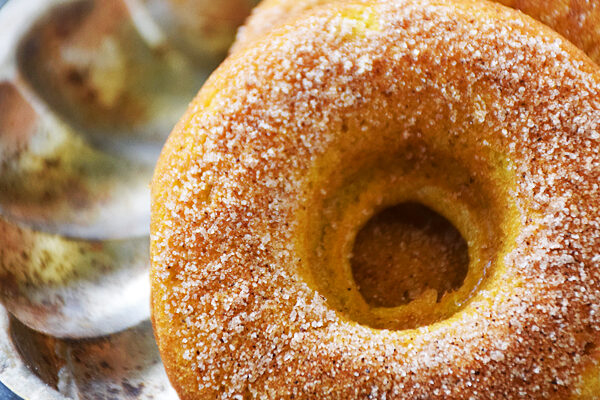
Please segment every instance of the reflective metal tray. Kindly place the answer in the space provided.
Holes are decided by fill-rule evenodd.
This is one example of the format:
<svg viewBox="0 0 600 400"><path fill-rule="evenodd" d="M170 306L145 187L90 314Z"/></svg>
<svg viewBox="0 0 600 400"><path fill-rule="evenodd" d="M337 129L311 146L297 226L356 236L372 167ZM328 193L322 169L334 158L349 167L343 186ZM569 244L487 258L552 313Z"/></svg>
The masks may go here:
<svg viewBox="0 0 600 400"><path fill-rule="evenodd" d="M155 345L149 317L148 240L149 202L148 186L155 161L166 136L210 72L225 55L237 29L256 1L250 0L10 0L0 11L0 382L25 399L168 399L177 397L167 380Z"/></svg>

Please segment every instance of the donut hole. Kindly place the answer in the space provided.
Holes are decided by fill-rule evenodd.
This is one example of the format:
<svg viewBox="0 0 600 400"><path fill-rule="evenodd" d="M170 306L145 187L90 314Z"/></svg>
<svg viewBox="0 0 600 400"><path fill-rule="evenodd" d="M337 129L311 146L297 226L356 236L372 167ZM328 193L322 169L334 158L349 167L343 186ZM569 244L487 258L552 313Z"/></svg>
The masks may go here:
<svg viewBox="0 0 600 400"><path fill-rule="evenodd" d="M373 216L358 232L353 246L351 262L352 273L358 290L368 304L373 307L394 307L409 303L423 296L435 296L438 303L446 293L458 290L462 286L468 271L469 260L467 243L458 230L444 217L422 204L411 202L406 202L385 209Z"/></svg>
<svg viewBox="0 0 600 400"><path fill-rule="evenodd" d="M301 264L299 271L303 279L326 299L330 307L349 323L356 323L376 329L405 330L436 324L453 318L468 306L481 290L489 286L503 270L503 259L513 239L502 232L510 232L516 221L513 209L502 200L510 197L500 192L499 182L509 182L510 177L490 169L485 163L486 158L475 159L415 141L384 153L362 154L342 159L337 154L317 171L322 178L310 188L320 188L311 194L298 215L298 227L304 232L297 244ZM389 147L390 140L378 144L378 149ZM327 170L329 164L337 166L335 171Z"/></svg>

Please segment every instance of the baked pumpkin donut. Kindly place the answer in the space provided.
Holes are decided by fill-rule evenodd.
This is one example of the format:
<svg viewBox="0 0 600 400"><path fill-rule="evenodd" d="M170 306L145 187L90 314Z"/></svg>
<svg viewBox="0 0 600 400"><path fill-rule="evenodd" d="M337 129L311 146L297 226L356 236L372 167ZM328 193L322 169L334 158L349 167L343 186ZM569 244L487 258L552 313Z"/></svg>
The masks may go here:
<svg viewBox="0 0 600 400"><path fill-rule="evenodd" d="M420 297L434 303L446 293L460 287L465 276L468 265L468 254L465 241L456 230L441 216L422 206L404 203L383 211L372 219L357 233L352 252L351 267L357 288L368 303L377 306L393 306L402 304ZM542 3L538 1L524 0L515 1L501 0L499 2L522 11L551 27L568 38L598 63L600 59L600 8L595 2L554 0ZM278 25L291 21L303 12L332 2L334 0L263 0L240 31L231 52L238 50Z"/></svg>
<svg viewBox="0 0 600 400"><path fill-rule="evenodd" d="M235 398L387 398L436 399L491 398L595 398L599 384L595 366L598 360L600 290L600 191L600 75L597 66L579 50L546 27L515 11L485 2L465 0L384 0L331 3L276 29L231 56L211 77L165 144L152 185L152 314L157 340L168 375L182 399ZM372 307L359 295L348 261L356 233L372 215L389 206L407 202L423 204L449 219L468 243L469 265L462 287L435 301L423 296L399 307Z"/></svg>
<svg viewBox="0 0 600 400"><path fill-rule="evenodd" d="M594 1L584 0L549 0L545 1L533 0L493 0L508 6L517 9L542 22L564 36L591 57L596 63L600 63L600 4ZM235 51L285 21L293 18L304 11L334 1L332 0L263 0L254 10L246 24L239 29L237 39L230 51Z"/></svg>
<svg viewBox="0 0 600 400"><path fill-rule="evenodd" d="M564 36L591 57L596 63L600 63L600 5L597 1L581 0L554 0L542 2L534 0L495 0L505 5L518 9L549 26Z"/></svg>

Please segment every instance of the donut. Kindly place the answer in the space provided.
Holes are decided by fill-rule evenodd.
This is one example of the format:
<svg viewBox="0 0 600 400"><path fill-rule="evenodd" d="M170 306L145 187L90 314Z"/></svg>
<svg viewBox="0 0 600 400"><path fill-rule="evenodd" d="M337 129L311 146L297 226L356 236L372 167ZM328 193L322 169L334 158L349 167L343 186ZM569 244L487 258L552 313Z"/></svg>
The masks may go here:
<svg viewBox="0 0 600 400"><path fill-rule="evenodd" d="M495 0L504 5L518 9L525 13L549 26L559 33L563 35L592 58L596 63L600 63L600 6L597 2L585 0L570 0L566 1L558 0L553 0L545 2L541 2L533 0Z"/></svg>
<svg viewBox="0 0 600 400"><path fill-rule="evenodd" d="M338 399L597 398L600 325L600 189L600 70L583 52L547 27L518 12L492 3L467 0L353 0L320 6L275 29L232 54L209 79L166 142L152 181L151 255L152 318L159 349L169 378L182 399L235 398ZM398 307L371 306L358 291L350 267L350 253L358 231L378 212L400 203L422 204L449 220L468 245L468 268L461 286L437 299L427 292Z"/></svg>
<svg viewBox="0 0 600 400"><path fill-rule="evenodd" d="M441 217L422 207L415 207L410 204L402 204L384 212L376 217L357 234L352 253L351 267L357 288L370 305L399 305L423 295L434 302L446 292L458 288L464 279L468 265L468 257L464 240L456 230ZM515 8L544 23L569 39L598 63L600 53L597 48L600 41L600 8L593 2L572 1L567 3L560 1L545 2L497 0L497 2ZM235 52L283 22L292 20L305 11L332 2L332 0L263 0L243 27L239 30L237 39L229 52Z"/></svg>
<svg viewBox="0 0 600 400"><path fill-rule="evenodd" d="M410 215L388 212L373 219L373 223L367 225L356 237L353 250L351 266L358 289L368 303L378 306L384 304L401 304L411 299L411 291L434 300L446 291L460 286L468 261L464 260L464 240L455 237L457 232L440 226L438 221L429 214L413 208ZM542 22L567 38L596 62L600 63L600 8L595 2L579 1L558 1L542 2L523 0L496 0L497 2L519 10ZM239 30L237 39L229 52L237 51L284 21L289 21L307 10L329 3L333 0L263 0L243 27ZM407 218L425 221L420 227L407 222ZM589 395L595 397L600 388L588 388ZM600 377L600 367L589 373ZM431 225L437 225L438 232L431 232ZM439 241L445 236L445 244ZM403 267L410 264L410 270ZM432 292L432 287L439 290Z"/></svg>
<svg viewBox="0 0 600 400"><path fill-rule="evenodd" d="M535 0L494 0L499 3L517 9L542 22L564 36L591 57L596 63L600 63L600 6L597 2L584 0L551 0L542 2ZM291 19L305 11L330 2L333 0L263 0L253 11L246 24L239 29L236 41L231 48L231 53L245 46L251 41L267 32L284 21Z"/></svg>

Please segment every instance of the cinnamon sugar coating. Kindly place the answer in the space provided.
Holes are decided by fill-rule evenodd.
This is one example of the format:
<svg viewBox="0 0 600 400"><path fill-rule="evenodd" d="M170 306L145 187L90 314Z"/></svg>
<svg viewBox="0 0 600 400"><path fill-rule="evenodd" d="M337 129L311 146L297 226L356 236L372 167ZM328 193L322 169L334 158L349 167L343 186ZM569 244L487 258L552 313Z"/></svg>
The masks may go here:
<svg viewBox="0 0 600 400"><path fill-rule="evenodd" d="M594 398L596 378L587 376L599 359L600 311L600 76L597 67L582 52L546 27L504 7L468 0L346 1L317 8L235 53L212 75L170 137L161 156L152 185L152 310L157 341L170 379L183 399L248 398L381 399ZM348 260L356 231L377 210L406 200L424 204L453 222L469 246L469 270L462 287L435 303L425 295L397 308L374 308L365 303L353 283Z"/></svg>
<svg viewBox="0 0 600 400"><path fill-rule="evenodd" d="M550 27L557 32L564 36L581 49L597 63L600 63L600 3L592 0L548 0L544 1L532 0L493 0L504 5L521 11ZM247 22L239 29L236 41L230 51L235 52L281 23L294 18L305 11L337 0L262 0L259 5L255 7Z"/></svg>

